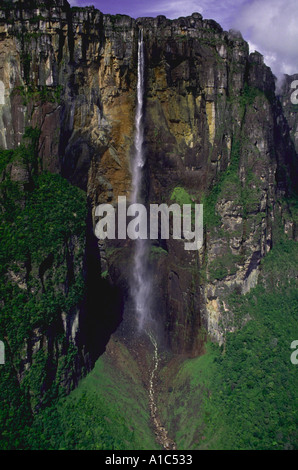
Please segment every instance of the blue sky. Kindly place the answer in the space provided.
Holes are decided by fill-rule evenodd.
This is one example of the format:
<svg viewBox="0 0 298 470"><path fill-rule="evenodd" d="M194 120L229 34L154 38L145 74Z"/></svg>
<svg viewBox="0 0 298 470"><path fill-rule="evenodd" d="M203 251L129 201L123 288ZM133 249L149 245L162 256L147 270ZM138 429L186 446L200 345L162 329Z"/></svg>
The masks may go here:
<svg viewBox="0 0 298 470"><path fill-rule="evenodd" d="M142 16L151 16L164 15L171 19L189 15L195 12L201 13L204 18L211 18L217 21L224 29L228 30L232 28L240 30L244 38L249 42L251 50L257 50L263 54L266 62L272 69L276 76L281 77L283 73L291 74L298 73L298 0L172 0L152 0L148 1L132 0L70 0L71 5L82 6L93 5L104 13L119 14L126 14L135 18Z"/></svg>

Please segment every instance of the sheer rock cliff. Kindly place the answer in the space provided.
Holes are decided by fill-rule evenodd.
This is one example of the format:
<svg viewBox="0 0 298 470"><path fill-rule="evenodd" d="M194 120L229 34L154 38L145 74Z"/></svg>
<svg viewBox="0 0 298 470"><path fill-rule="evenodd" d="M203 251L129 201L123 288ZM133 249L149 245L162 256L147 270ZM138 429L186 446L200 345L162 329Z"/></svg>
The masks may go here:
<svg viewBox="0 0 298 470"><path fill-rule="evenodd" d="M2 2L0 9L0 80L3 85L3 96L0 102L0 146L5 149L17 149L27 127L39 127L38 160L39 170L60 174L87 193L89 207L87 238L89 248L84 261L93 265L89 275L103 273L111 295L116 290L124 303L129 298L128 281L132 244L128 242L98 243L93 234L95 207L102 202L116 204L118 195L129 197L131 181L130 162L133 142L136 99L138 30L143 28L145 48L145 149L147 156L144 192L147 203L202 203L204 207L204 245L199 252L184 250L184 242L169 239L156 242L152 249L153 280L156 309L154 315L161 327L165 344L175 353L193 356L202 353L206 334L222 344L226 333L239 326L229 312L226 295L236 290L246 293L256 285L261 260L274 244L274 223L280 219L289 236L298 237L287 201L293 189L292 180L296 170L297 146L296 132L297 112L287 106L290 90L286 84L283 91L284 102L275 96L275 78L259 53L250 54L248 45L237 31L225 32L215 21L203 19L200 13L170 21L164 17L135 19L122 15L104 15L93 7L73 8L64 0L47 2ZM121 300L109 307L107 298L87 320L84 307L75 322L70 323L71 311L64 318L65 334L72 336L79 347L84 343L91 325L109 332L117 327L122 313ZM41 341L37 329L32 340L31 357ZM114 309L112 327L102 310ZM96 285L91 285L91 293L96 297ZM98 352L92 342L91 348L95 357ZM102 332L102 344L108 335Z"/></svg>

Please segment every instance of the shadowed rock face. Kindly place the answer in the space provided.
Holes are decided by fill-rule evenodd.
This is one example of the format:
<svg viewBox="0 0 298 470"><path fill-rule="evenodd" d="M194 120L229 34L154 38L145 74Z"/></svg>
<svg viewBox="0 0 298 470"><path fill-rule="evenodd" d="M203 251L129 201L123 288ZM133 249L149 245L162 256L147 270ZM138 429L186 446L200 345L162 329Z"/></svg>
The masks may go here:
<svg viewBox="0 0 298 470"><path fill-rule="evenodd" d="M298 105L292 102L294 97L296 97L296 92L293 96L295 90L298 88L295 86L298 80L298 73L293 75L285 75L281 88L279 91L281 103L283 108L284 114L289 126L291 138L295 145L296 151L297 153L298 149L298 116L297 111Z"/></svg>
<svg viewBox="0 0 298 470"><path fill-rule="evenodd" d="M287 209L281 207L279 200L288 193L288 177L293 170L296 114L284 117L281 105L275 97L274 77L259 53L249 54L248 46L239 33L225 31L214 21L204 20L198 12L189 17L171 21L163 17L134 19L120 15L105 15L91 7L71 9L66 1L57 1L25 8L23 2L16 3L14 8L0 8L0 78L5 88L5 104L0 106L0 146L7 148L17 147L27 126L40 126L39 152L41 169L60 173L74 184L86 190L92 215L97 204L116 201L119 194L129 196L131 185L130 159L133 142L136 98L138 28L144 31L146 80L145 89L145 149L147 156L144 192L148 203L172 203L179 191L189 195L193 202L204 204L206 226L203 249L198 252L186 252L183 241L162 241L152 251L152 271L156 309L155 316L162 328L165 343L173 352L197 356L202 351L206 333L221 343L227 331L232 331L235 326L223 296L236 288L244 293L256 284L260 260L274 244L272 225L277 214L286 220ZM100 244L99 259L101 272L109 272L110 282L128 299L128 277L130 273L131 243ZM82 332L81 342L87 340Z"/></svg>

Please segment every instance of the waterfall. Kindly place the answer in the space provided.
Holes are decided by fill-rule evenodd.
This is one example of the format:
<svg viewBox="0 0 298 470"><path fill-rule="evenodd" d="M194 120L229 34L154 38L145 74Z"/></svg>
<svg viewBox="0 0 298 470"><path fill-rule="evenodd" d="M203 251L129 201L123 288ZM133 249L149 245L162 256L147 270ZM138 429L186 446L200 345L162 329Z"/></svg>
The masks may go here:
<svg viewBox="0 0 298 470"><path fill-rule="evenodd" d="M151 319L151 281L148 267L150 244L147 240L140 239L138 238L135 242L133 258L133 270L131 291L133 306L138 325L139 331L146 331L146 327ZM131 203L141 203L141 190L143 179L143 168L145 164L145 155L143 146L144 140L143 115L144 101L144 54L143 31L140 29L138 43L138 67L137 90L137 102L135 120L134 153L132 161L132 186Z"/></svg>
<svg viewBox="0 0 298 470"><path fill-rule="evenodd" d="M165 449L173 450L176 449L175 443L169 438L166 430L159 419L156 398L156 378L159 366L159 357L158 344L156 336L157 329L152 316L152 296L153 298L151 273L149 267L150 241L146 239L137 238L134 243L131 283L130 289L132 301L132 305L137 322L139 332L147 335L153 347L153 366L150 372L148 385L150 413L156 436L157 441ZM141 192L143 180L143 169L146 162L144 147L144 129L143 125L144 91L144 54L143 31L140 29L138 43L138 67L137 90L137 102L135 120L134 153L132 160L132 183L131 204L142 203L141 198Z"/></svg>
<svg viewBox="0 0 298 470"><path fill-rule="evenodd" d="M141 184L142 186L142 172L145 162L145 157L143 149L144 136L143 119L144 97L144 54L143 31L139 30L138 51L138 66L137 89L137 102L135 118L134 152L132 174L132 190L131 203L139 203Z"/></svg>

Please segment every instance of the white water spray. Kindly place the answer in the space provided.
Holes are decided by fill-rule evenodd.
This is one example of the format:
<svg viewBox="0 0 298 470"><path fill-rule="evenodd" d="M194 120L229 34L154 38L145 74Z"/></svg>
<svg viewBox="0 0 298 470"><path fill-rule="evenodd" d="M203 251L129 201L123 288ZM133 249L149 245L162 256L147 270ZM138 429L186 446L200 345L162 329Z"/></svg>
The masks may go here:
<svg viewBox="0 0 298 470"><path fill-rule="evenodd" d="M148 271L148 262L150 246L147 240L137 239L135 243L135 248L133 262L133 271L131 291L134 310L137 319L139 331L145 331L147 325L151 318L151 311L150 307L151 301L151 280ZM138 44L138 69L137 92L137 103L135 121L134 154L132 164L132 186L131 203L140 203L142 182L143 178L143 168L145 164L145 156L143 147L144 139L143 117L144 99L144 54L143 31L140 29Z"/></svg>

